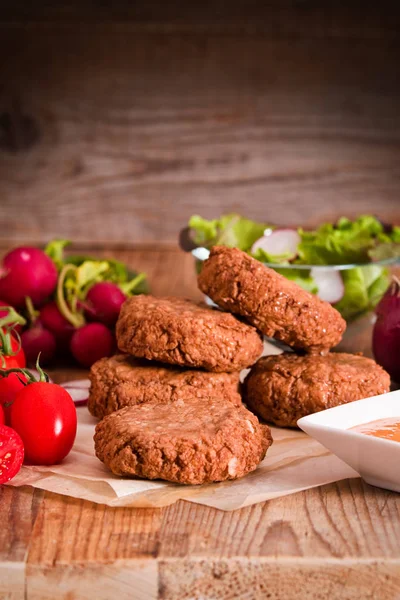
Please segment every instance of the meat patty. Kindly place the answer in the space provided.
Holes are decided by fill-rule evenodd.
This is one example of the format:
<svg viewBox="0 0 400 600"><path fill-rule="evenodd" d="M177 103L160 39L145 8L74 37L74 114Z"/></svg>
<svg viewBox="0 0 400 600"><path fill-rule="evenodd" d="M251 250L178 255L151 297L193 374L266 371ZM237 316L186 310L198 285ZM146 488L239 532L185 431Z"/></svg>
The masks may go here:
<svg viewBox="0 0 400 600"><path fill-rule="evenodd" d="M292 353L286 353L279 355L263 357L253 367L243 383L243 400L251 410L266 421L282 426L295 427L299 418L326 409L339 405L388 392L390 388L390 377L374 360L361 356L342 353L331 353L325 356L311 355L299 356Z"/></svg>
<svg viewBox="0 0 400 600"><path fill-rule="evenodd" d="M256 329L238 320L230 314L197 305L191 301L178 298L159 298L141 295L129 298L122 307L116 328L118 346L120 350L136 357L189 367L200 368L215 372L234 372L253 364L260 355L263 348L261 338Z"/></svg>
<svg viewBox="0 0 400 600"><path fill-rule="evenodd" d="M122 408L156 400L161 403L170 403L179 399L184 400L189 397L216 397L229 400L236 405L241 405L241 397L239 393L239 373L213 373L195 370L191 370L149 362L142 359L136 359L127 355L117 355L109 358L103 358L95 363L92 367L89 375L91 383L88 404L88 409L93 416L100 418Z"/></svg>
<svg viewBox="0 0 400 600"><path fill-rule="evenodd" d="M242 406L236 407L230 402L221 398L209 399L188 398L168 404L153 402L122 409L107 416L97 425L94 438L96 455L114 474L152 479L162 479L183 484L200 484L239 478L254 470L263 458L272 441L269 426L260 424L256 416Z"/></svg>
<svg viewBox="0 0 400 600"><path fill-rule="evenodd" d="M209 258L204 264L198 279L199 288L222 308L243 317L265 335L279 340L296 349L302 349L311 353L325 353L340 342L346 327L346 323L339 313L328 303L321 300L240 250L226 247L213 247Z"/></svg>

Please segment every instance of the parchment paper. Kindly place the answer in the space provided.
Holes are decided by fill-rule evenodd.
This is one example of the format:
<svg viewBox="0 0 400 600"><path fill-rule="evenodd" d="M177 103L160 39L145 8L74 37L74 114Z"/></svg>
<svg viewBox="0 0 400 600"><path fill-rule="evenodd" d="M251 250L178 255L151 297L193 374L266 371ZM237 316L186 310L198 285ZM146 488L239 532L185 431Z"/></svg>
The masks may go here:
<svg viewBox="0 0 400 600"><path fill-rule="evenodd" d="M89 415L86 407L78 408L78 429L76 441L72 451L62 464L49 467L23 466L21 472L7 485L18 486L28 485L53 492L112 506L161 507L182 499L228 511L314 487L347 478L358 477L358 474L316 442L300 431L272 428L274 442L266 457L256 470L240 480L199 486L186 486L164 482L122 478L111 474L101 462L95 457L93 437L96 420Z"/></svg>

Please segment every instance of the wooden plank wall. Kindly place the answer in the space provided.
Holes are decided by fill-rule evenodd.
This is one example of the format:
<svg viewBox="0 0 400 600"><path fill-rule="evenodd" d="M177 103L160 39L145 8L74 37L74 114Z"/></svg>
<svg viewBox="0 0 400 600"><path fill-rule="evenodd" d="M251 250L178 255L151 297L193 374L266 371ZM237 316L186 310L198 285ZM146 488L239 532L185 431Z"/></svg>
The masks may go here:
<svg viewBox="0 0 400 600"><path fill-rule="evenodd" d="M116 2L72 1L32 3L11 0L1 3L0 44L0 241L44 241L53 236L64 236L81 243L133 244L175 241L178 230L194 212L210 217L225 211L239 211L253 217L286 224L315 223L340 215L373 212L388 220L400 220L400 20L397 2L368 3L304 0L207 2L159 1Z"/></svg>

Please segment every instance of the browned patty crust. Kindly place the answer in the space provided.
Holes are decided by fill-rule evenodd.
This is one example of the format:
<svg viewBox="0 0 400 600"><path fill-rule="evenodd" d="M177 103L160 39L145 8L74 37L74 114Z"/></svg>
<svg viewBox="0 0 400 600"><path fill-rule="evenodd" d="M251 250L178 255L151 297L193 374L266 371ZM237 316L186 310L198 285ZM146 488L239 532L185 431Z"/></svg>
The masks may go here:
<svg viewBox="0 0 400 600"><path fill-rule="evenodd" d="M241 405L241 397L239 393L239 373L213 373L196 370L192 370L149 362L142 359L136 359L127 355L118 355L108 358L103 358L95 363L90 370L90 376L91 385L89 394L88 407L90 413L97 418L102 418L106 415L127 406L132 406L155 400L162 403L169 403L179 399L185 399L189 397L219 397L229 400L237 405Z"/></svg>
<svg viewBox="0 0 400 600"><path fill-rule="evenodd" d="M107 416L97 425L94 438L96 455L114 474L152 479L162 479L183 484L200 484L239 478L254 470L265 455L267 448L272 444L272 437L268 426L259 423L258 419L243 406L236 407L230 402L221 398L209 399L188 398L168 404L153 402L122 409Z"/></svg>
<svg viewBox="0 0 400 600"><path fill-rule="evenodd" d="M243 317L267 336L274 337L292 347L315 353L324 352L339 343L346 326L344 319L330 304L321 300L238 249L219 246L212 249L209 258L204 264L198 279L199 288L222 308Z"/></svg>
<svg viewBox="0 0 400 600"><path fill-rule="evenodd" d="M254 363L261 353L263 348L261 338L255 328L241 322L230 314L198 305L188 300L177 298L159 298L141 295L130 298L123 304L116 328L118 346L120 350L136 357L189 367L200 368L215 372L231 372L238 371Z"/></svg>
<svg viewBox="0 0 400 600"><path fill-rule="evenodd" d="M295 427L298 419L304 416L343 404L388 392L390 388L390 377L374 360L361 356L342 353L331 353L325 356L311 355L299 356L292 353L262 357L253 367L245 380L243 400L260 418L280 426Z"/></svg>

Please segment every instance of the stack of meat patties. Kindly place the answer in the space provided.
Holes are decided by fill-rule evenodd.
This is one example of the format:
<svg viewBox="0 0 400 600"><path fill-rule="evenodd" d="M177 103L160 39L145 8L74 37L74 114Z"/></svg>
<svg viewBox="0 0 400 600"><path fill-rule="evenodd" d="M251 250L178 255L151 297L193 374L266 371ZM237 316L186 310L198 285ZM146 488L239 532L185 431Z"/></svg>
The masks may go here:
<svg viewBox="0 0 400 600"><path fill-rule="evenodd" d="M256 414L263 420L281 426L296 426L297 418L339 404L387 392L391 383L388 374L372 360L361 356L328 352L340 342L346 323L334 308L237 249L214 247L198 278L199 288L227 313L197 305L189 301L176 298L131 297L123 306L117 325L117 340L121 355L101 360L92 367L89 411L102 420L96 427L95 446L97 456L116 474L194 484L238 478L255 469L272 443L269 427L258 420ZM263 349L261 333L291 347L294 351L258 359L240 388L239 372L254 364Z"/></svg>

